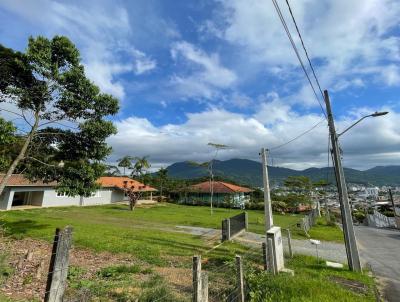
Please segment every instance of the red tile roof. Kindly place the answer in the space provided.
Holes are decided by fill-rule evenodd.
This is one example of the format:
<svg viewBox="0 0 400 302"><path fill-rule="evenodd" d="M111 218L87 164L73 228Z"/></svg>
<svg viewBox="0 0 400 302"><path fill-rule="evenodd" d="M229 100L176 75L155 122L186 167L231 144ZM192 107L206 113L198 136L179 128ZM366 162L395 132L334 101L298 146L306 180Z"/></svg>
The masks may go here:
<svg viewBox="0 0 400 302"><path fill-rule="evenodd" d="M157 191L157 189L156 189L132 179L128 177L100 177L98 181L99 185L100 183L102 187L115 187L120 189L124 189L125 185L129 187L133 187L134 192L135 191L142 191L146 192L153 191Z"/></svg>
<svg viewBox="0 0 400 302"><path fill-rule="evenodd" d="M7 183L7 186L49 186L51 187L56 185L56 182L45 183L41 181L33 182L32 182L26 178L21 174L12 174ZM1 181L4 177L4 174L0 174L0 179Z"/></svg>
<svg viewBox="0 0 400 302"><path fill-rule="evenodd" d="M216 193L248 193L253 191L251 189L220 181L214 181L213 184L213 192ZM190 191L195 192L206 193L210 193L210 181L206 181L201 183L190 186Z"/></svg>
<svg viewBox="0 0 400 302"><path fill-rule="evenodd" d="M153 191L157 191L156 189L149 186L143 184L135 180L131 179L127 177L100 177L98 182L102 187L115 188L123 189L126 180L128 187L134 187L134 191L141 191L146 192ZM53 187L58 184L55 182L45 183L41 181L33 182L26 178L20 174L13 174L7 182L7 186L36 186L43 187L41 186ZM5 174L0 174L0 180L2 180Z"/></svg>

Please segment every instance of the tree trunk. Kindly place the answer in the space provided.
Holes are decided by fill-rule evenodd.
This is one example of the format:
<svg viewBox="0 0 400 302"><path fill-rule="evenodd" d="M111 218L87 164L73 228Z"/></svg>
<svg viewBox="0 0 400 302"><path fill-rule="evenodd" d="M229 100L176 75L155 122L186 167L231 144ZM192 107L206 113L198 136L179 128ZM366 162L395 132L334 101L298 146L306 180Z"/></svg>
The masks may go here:
<svg viewBox="0 0 400 302"><path fill-rule="evenodd" d="M15 170L20 161L24 158L28 147L38 127L39 119L39 112L35 112L35 120L34 124L31 129L31 130L26 139L18 155L14 160L3 178L0 183L0 197L3 192L8 181Z"/></svg>

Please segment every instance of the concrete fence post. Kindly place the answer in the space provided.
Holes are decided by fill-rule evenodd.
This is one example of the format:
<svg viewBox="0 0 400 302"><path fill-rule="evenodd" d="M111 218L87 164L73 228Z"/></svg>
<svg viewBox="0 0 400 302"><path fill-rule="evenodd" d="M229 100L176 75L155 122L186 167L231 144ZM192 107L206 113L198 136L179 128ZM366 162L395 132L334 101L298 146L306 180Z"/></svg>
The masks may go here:
<svg viewBox="0 0 400 302"><path fill-rule="evenodd" d="M242 265L241 256L237 255L236 256L236 265L237 283L237 298L238 296L237 302L243 302L245 301L244 286L243 269Z"/></svg>
<svg viewBox="0 0 400 302"><path fill-rule="evenodd" d="M208 274L206 272L202 272L201 275L201 301L204 302L208 302Z"/></svg>
<svg viewBox="0 0 400 302"><path fill-rule="evenodd" d="M288 245L289 257L292 258L293 258L293 254L291 240L291 234L290 229L287 229L287 233Z"/></svg>
<svg viewBox="0 0 400 302"><path fill-rule="evenodd" d="M245 230L248 231L248 214L249 213L245 212Z"/></svg>
<svg viewBox="0 0 400 302"><path fill-rule="evenodd" d="M69 260L69 251L71 247L72 243L72 228L68 226L61 230L57 228L55 234L50 262L49 270L44 301L47 302L62 302L66 285L68 272Z"/></svg>
<svg viewBox="0 0 400 302"><path fill-rule="evenodd" d="M272 273L274 275L276 275L275 258L274 259L273 246L273 242L272 238L268 238L267 241L267 247L268 265L268 271Z"/></svg>
<svg viewBox="0 0 400 302"><path fill-rule="evenodd" d="M193 256L193 302L202 302L201 299L202 294L201 281L201 256Z"/></svg>

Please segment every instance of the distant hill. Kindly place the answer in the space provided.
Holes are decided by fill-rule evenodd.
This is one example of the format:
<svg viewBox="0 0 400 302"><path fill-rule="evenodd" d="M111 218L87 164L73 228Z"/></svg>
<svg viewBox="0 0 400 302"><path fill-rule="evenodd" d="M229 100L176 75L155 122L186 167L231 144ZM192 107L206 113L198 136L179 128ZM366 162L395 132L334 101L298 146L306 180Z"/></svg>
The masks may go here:
<svg viewBox="0 0 400 302"><path fill-rule="evenodd" d="M224 161L214 160L214 174L234 181L243 184L254 186L262 186L262 168L260 162L244 159L232 159ZM364 171L348 168L344 168L347 183L348 182L369 185L400 185L400 166L378 166ZM314 181L328 178L330 182L334 182L333 168L309 168L302 171L286 168L270 166L269 173L271 184L276 184L281 183L289 176L298 176L302 175L310 178ZM207 168L196 166L189 162L178 162L167 167L168 173L171 177L182 179L190 179L202 177L208 175Z"/></svg>

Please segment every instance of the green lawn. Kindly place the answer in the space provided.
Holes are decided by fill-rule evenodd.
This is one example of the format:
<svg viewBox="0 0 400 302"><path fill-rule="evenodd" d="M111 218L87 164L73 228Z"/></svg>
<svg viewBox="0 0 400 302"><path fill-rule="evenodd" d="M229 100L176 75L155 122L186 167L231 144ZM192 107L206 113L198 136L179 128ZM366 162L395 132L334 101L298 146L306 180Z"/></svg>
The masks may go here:
<svg viewBox="0 0 400 302"><path fill-rule="evenodd" d="M286 259L286 266L294 270L295 276L293 277L287 274L280 274L277 276L272 276L264 272L259 272L248 275L249 285L252 291L250 301L255 302L273 301L304 302L318 302L322 301L327 302L356 302L377 301L375 295L375 286L374 279L366 273L363 274L349 271L347 268L339 269L327 267L324 262L318 262L315 257L297 255L292 259Z"/></svg>
<svg viewBox="0 0 400 302"><path fill-rule="evenodd" d="M169 204L159 204L154 206L139 206L131 213L126 205L117 205L81 207L48 208L3 212L0 217L6 228L6 233L16 238L31 237L51 241L56 227L73 226L74 230L73 237L75 246L85 247L97 251L107 251L115 253L127 253L144 264L150 270L133 267L111 267L100 270L93 279L81 279L85 272L79 267L71 268L69 279L69 289L75 293L81 289L88 290L105 301L129 301L133 297L140 297L139 301L152 301L153 297L168 295L167 301L180 301L180 298L190 296L190 292L180 292L151 269L158 267L181 267L189 270L191 266L191 257L195 254L201 253L204 261L203 266L204 270L218 272L210 275L210 293L219 293L220 288L212 288L222 281L234 287L234 259L235 254L242 254L246 265L253 263L256 267L261 268L261 250L253 250L233 242L228 242L214 250L206 253L213 246L218 243L218 238L211 242L198 236L176 232L175 225L197 226L220 229L221 221L242 211L216 208L212 216L208 207L188 206ZM254 301L373 301L372 296L373 280L367 276L342 270L330 269L321 264L315 263L315 259L310 257L297 256L287 262L288 266L294 269L296 274L294 278L283 274L274 278L259 271L253 279L249 275ZM310 231L310 235L314 238L339 240L337 227L328 226L319 218L317 225ZM295 227L302 215L274 215L274 223L284 228L291 228L295 237L305 238L303 232ZM248 211L250 232L264 233L264 215L262 211ZM361 294L357 294L334 281L333 276L361 282L366 289ZM273 300L260 298L265 294ZM263 280L260 284L256 280Z"/></svg>
<svg viewBox="0 0 400 302"><path fill-rule="evenodd" d="M1 215L9 234L15 237L25 236L44 239L50 241L53 235L55 228L70 225L74 228L74 245L90 248L99 251L108 251L118 253L130 253L147 262L161 264L163 260L162 255L187 256L203 252L209 248L199 236L178 233L174 231L176 225L195 226L220 229L222 219L238 214L243 211L232 209L215 208L212 216L208 207L178 205L165 203L152 206L137 207L132 213L126 205L115 205L84 207L47 208L5 212ZM274 215L274 224L286 228L293 228L293 238L305 238L303 232L297 229L296 225L301 215ZM258 233L264 233L264 215L262 211L248 211L249 223L249 230ZM324 232L315 232L314 238L318 239L324 236ZM326 232L328 232L330 227L327 227ZM328 240L330 236L325 236Z"/></svg>

